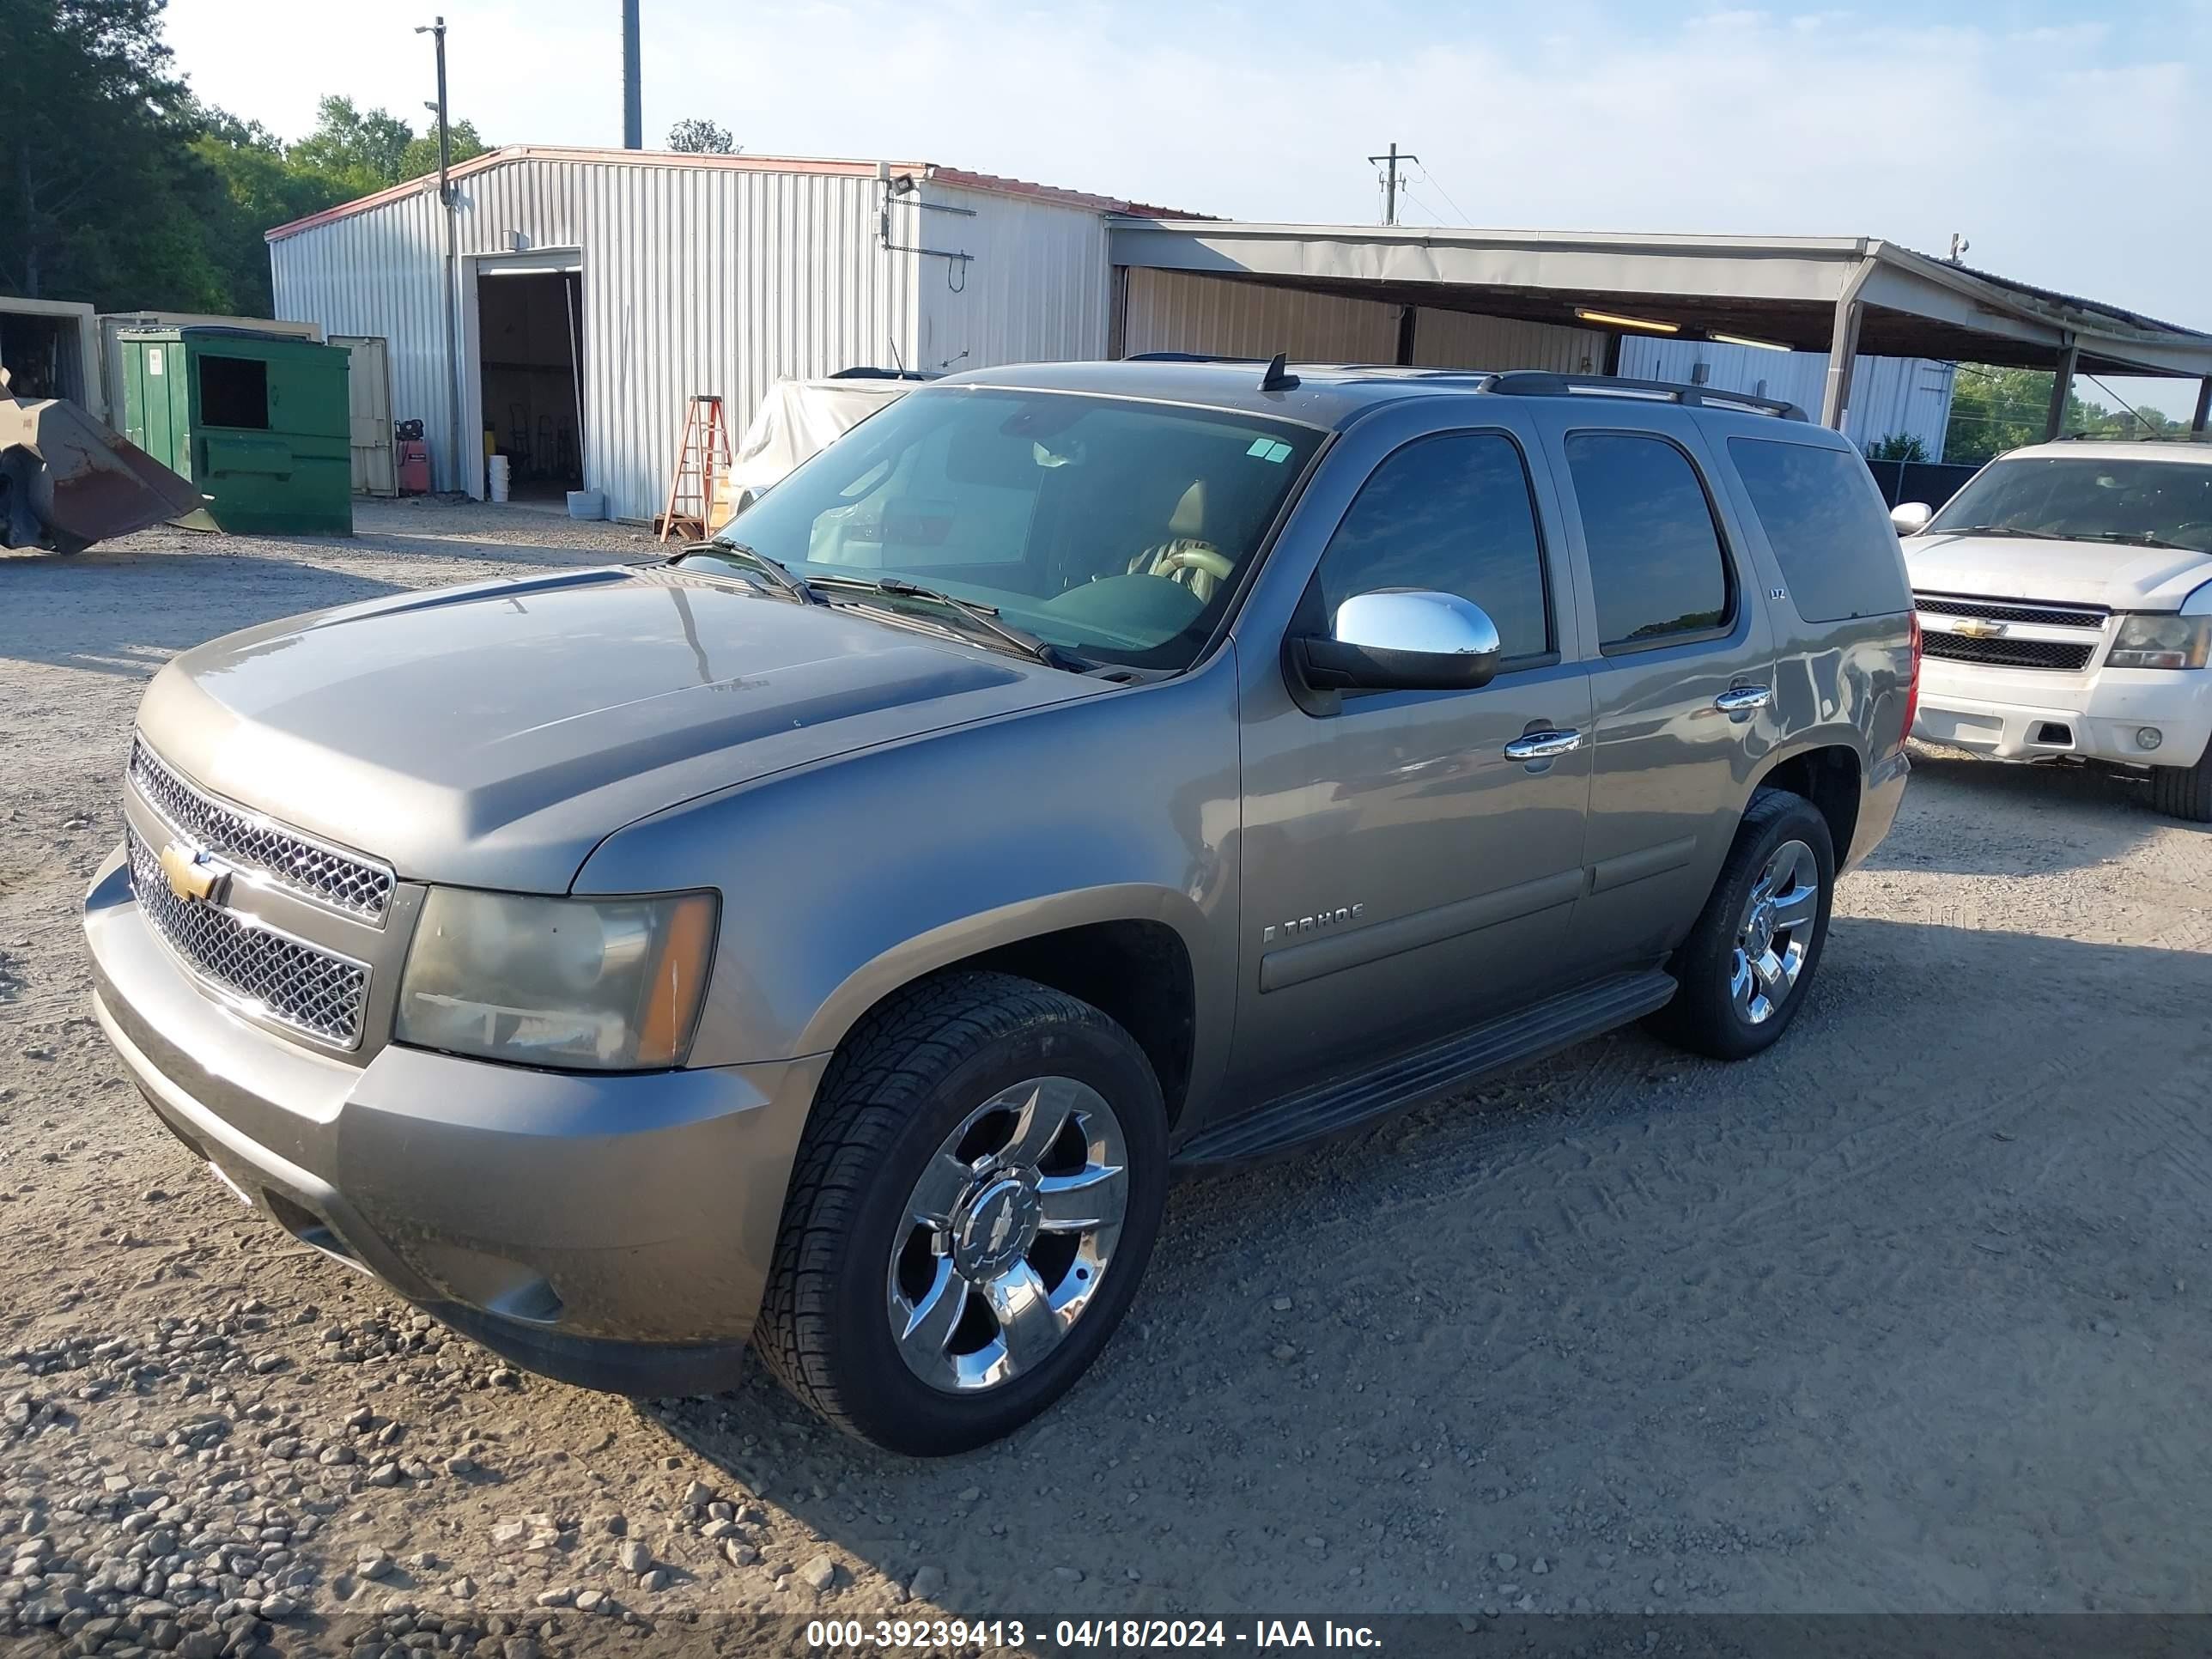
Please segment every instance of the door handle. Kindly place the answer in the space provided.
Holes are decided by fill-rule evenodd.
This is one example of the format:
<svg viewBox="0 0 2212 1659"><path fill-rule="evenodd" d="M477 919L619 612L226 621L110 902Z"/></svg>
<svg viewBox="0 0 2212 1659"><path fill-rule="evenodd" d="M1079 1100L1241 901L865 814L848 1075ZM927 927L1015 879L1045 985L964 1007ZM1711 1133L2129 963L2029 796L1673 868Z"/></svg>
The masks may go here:
<svg viewBox="0 0 2212 1659"><path fill-rule="evenodd" d="M1522 761L1545 760L1577 750L1583 744L1583 733L1577 730L1540 730L1508 743L1503 751L1508 758Z"/></svg>
<svg viewBox="0 0 2212 1659"><path fill-rule="evenodd" d="M1764 685L1743 685L1732 687L1716 697L1714 706L1717 710L1733 715L1747 714L1766 707L1772 698L1771 689Z"/></svg>

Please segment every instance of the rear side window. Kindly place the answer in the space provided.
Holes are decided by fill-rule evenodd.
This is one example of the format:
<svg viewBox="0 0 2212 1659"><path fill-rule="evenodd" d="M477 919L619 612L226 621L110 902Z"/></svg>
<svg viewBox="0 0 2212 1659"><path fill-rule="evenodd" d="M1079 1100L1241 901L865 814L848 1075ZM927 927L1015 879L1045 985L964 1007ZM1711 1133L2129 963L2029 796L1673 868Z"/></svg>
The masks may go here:
<svg viewBox="0 0 2212 1659"><path fill-rule="evenodd" d="M1540 656L1553 649L1541 552L1528 475L1519 448L1510 439L1491 434L1454 434L1419 440L1389 454L1370 476L1332 538L1316 573L1328 617L1350 597L1384 588L1419 588L1460 595L1484 609L1498 629L1504 659Z"/></svg>
<svg viewBox="0 0 2212 1659"><path fill-rule="evenodd" d="M1732 460L1783 571L1798 614L1808 622L1826 622L1903 611L1909 603L1894 535L1863 461L1856 451L1735 437L1728 442Z"/></svg>
<svg viewBox="0 0 2212 1659"><path fill-rule="evenodd" d="M1638 648L1721 629L1730 620L1731 589L1727 559L1705 490L1688 456L1665 438L1618 433L1577 433L1567 437L1565 446L1582 521L1591 574L1601 649Z"/></svg>

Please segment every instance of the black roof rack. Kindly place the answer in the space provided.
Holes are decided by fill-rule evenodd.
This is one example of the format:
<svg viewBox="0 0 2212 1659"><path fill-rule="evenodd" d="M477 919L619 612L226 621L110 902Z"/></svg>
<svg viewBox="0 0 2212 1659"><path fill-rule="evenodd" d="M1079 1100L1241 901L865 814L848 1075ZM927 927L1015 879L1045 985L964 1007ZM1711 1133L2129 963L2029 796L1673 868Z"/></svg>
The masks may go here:
<svg viewBox="0 0 2212 1659"><path fill-rule="evenodd" d="M1522 396L1610 395L1668 401L1686 405L1751 410L1801 422L1808 418L1802 409L1785 400L1705 386L1603 375L1564 374L1546 371L1526 370L1501 373L1488 377L1482 388L1486 392Z"/></svg>

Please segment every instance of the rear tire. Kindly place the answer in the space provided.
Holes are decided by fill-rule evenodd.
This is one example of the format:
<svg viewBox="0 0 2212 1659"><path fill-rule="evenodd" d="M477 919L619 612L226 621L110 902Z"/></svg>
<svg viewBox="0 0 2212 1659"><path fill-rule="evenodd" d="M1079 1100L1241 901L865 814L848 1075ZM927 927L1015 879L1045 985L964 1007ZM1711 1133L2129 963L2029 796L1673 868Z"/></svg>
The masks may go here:
<svg viewBox="0 0 2212 1659"><path fill-rule="evenodd" d="M1096 1358L1131 1303L1158 1229L1165 1194L1167 1122L1162 1093L1144 1052L1121 1027L1091 1005L1031 981L996 973L960 973L917 985L865 1017L832 1060L799 1152L754 1346L770 1371L802 1402L840 1429L894 1452L925 1456L962 1452L1003 1437L1051 1405Z"/></svg>
<svg viewBox="0 0 2212 1659"><path fill-rule="evenodd" d="M2209 744L2206 753L2190 767L2153 767L2151 775L2152 804L2156 811L2166 816L2191 823L2212 823L2212 744Z"/></svg>
<svg viewBox="0 0 2212 1659"><path fill-rule="evenodd" d="M1705 908L1668 966L1680 987L1674 999L1645 1023L1656 1035L1680 1048L1716 1059L1738 1060L1762 1052L1779 1039L1808 995L1827 931L1836 872L1832 840L1825 815L1802 797L1774 788L1756 792Z"/></svg>

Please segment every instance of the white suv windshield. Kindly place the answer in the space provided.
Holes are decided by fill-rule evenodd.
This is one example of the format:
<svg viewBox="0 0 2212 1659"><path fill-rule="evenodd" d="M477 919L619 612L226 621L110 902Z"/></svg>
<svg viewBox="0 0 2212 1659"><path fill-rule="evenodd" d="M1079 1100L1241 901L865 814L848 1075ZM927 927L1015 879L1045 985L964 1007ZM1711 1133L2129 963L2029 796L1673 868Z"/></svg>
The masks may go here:
<svg viewBox="0 0 2212 1659"><path fill-rule="evenodd" d="M783 566L832 602L878 603L859 590L880 580L921 585L988 610L998 619L1085 659L1162 669L1187 667L1213 631L1244 571L1323 434L1310 428L1233 414L1095 396L947 386L915 392L864 422L785 478L727 526L720 538ZM702 550L685 562L714 564L720 556Z"/></svg>
<svg viewBox="0 0 2212 1659"><path fill-rule="evenodd" d="M1978 475L1930 523L1928 533L1996 532L2066 540L2212 551L2212 465L2191 459L2034 455L1999 459Z"/></svg>

